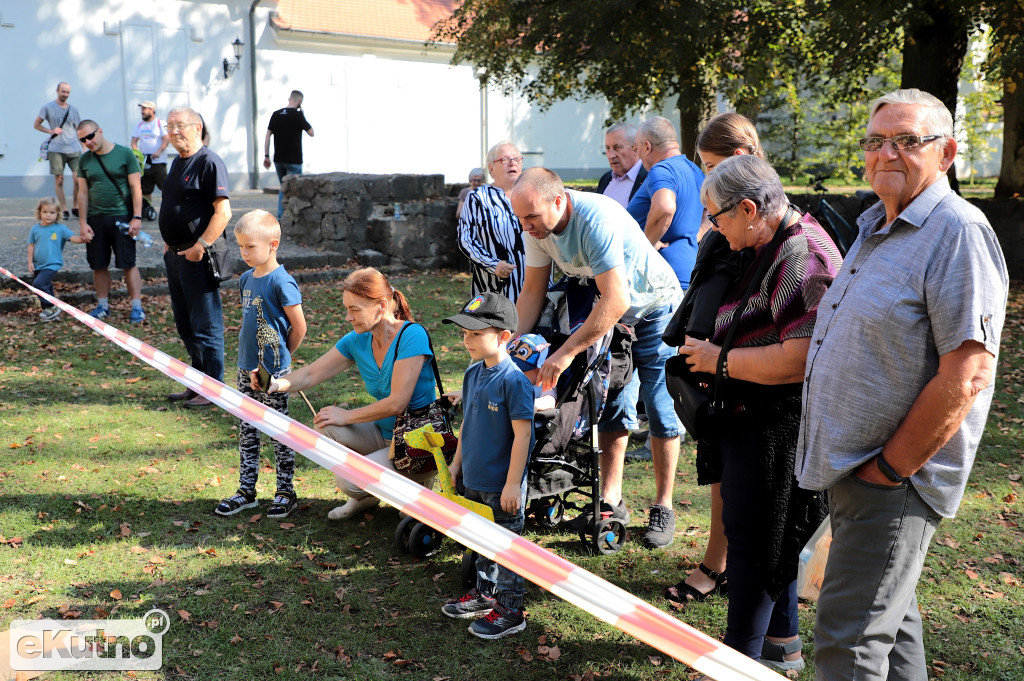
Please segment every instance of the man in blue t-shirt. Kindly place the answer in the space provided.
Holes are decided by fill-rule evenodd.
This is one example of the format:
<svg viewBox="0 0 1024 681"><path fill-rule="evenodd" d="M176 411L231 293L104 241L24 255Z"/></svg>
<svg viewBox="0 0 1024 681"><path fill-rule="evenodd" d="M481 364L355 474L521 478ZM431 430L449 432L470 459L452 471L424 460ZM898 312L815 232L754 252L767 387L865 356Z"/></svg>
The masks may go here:
<svg viewBox="0 0 1024 681"><path fill-rule="evenodd" d="M693 162L680 153L675 128L667 118L655 117L642 122L635 137L637 153L648 172L647 179L628 204L627 209L643 230L648 239L675 272L681 287L685 291L688 287L696 257L698 234L704 209L700 201L700 190L705 175Z"/></svg>
<svg viewBox="0 0 1024 681"><path fill-rule="evenodd" d="M606 196L565 190L558 175L544 168L530 168L521 175L509 198L525 232L526 269L524 285L517 303L519 316L518 335L532 331L546 302L547 284L553 261L569 276L593 279L600 295L584 322L557 351L551 354L540 369L540 383L546 390L557 384L558 376L568 368L574 356L595 343L619 322L633 326L637 339L632 346L632 355L640 380L609 391L608 400L598 427L601 452L602 509L626 525L631 519L620 494L628 431L637 427L636 404L641 390L649 419L657 490L644 540L648 547L662 547L673 541L675 518L672 508L672 492L682 429L665 385L664 364L675 352L660 339L683 295L677 279L667 262L660 257L624 208ZM586 512L579 517L579 527L590 523L590 516Z"/></svg>
<svg viewBox="0 0 1024 681"><path fill-rule="evenodd" d="M464 417L458 447L449 471L457 478L461 473L467 498L490 505L496 523L518 534L523 528L526 496L526 464L534 443L534 388L509 357L506 347L518 322L516 308L506 297L489 291L471 299L458 314L442 321L463 327L464 345L475 362L466 372L463 384ZM441 611L447 616L460 619L479 618L469 628L470 633L483 639L497 639L520 632L526 627L522 606L525 593L524 578L481 554L476 562L477 584L469 593L444 605Z"/></svg>

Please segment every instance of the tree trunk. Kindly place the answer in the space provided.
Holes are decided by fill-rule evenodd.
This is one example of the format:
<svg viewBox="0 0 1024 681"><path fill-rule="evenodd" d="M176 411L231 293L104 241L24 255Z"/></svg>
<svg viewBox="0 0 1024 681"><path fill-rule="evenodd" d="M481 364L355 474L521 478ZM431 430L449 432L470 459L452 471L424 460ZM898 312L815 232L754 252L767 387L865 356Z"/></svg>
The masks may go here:
<svg viewBox="0 0 1024 681"><path fill-rule="evenodd" d="M680 152L692 160L696 158L696 140L700 130L706 121L710 118L714 103L713 94L709 94L707 90L698 78L681 88L677 102L680 113L679 129L678 133Z"/></svg>
<svg viewBox="0 0 1024 681"><path fill-rule="evenodd" d="M995 190L995 198L1011 198L1017 196L1024 196L1024 70L1018 70L1009 81L1004 81L1003 94L1003 146L1000 173Z"/></svg>
<svg viewBox="0 0 1024 681"><path fill-rule="evenodd" d="M941 0L928 0L922 4L906 31L903 50L903 63L901 77L901 88L915 88L928 92L941 100L955 117L959 79L968 44L969 25L964 16L949 8L948 3ZM953 164L948 173L952 187L958 191L958 183Z"/></svg>

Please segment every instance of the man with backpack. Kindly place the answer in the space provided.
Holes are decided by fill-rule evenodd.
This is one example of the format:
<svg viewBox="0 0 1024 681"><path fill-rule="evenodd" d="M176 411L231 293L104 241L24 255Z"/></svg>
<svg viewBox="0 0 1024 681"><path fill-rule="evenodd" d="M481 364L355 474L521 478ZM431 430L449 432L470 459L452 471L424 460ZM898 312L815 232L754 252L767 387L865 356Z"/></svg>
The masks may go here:
<svg viewBox="0 0 1024 681"><path fill-rule="evenodd" d="M169 138L163 121L156 116L156 104L150 100L145 100L139 103L142 119L136 126L131 142L132 149L144 155L140 161L142 168L141 184L144 204L142 214L147 221L155 220L158 214L151 201L154 187L159 187L162 191L167 175L167 162L165 151L169 143Z"/></svg>

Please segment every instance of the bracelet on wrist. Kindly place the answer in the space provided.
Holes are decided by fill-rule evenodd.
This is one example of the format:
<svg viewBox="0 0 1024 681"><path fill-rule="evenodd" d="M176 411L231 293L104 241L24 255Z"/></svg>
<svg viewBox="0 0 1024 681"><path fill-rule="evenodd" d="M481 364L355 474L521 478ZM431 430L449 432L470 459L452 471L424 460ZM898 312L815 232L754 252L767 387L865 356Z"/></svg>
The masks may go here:
<svg viewBox="0 0 1024 681"><path fill-rule="evenodd" d="M201 244L204 248L208 250L211 248L211 244L207 242L201 237L200 236L197 240L199 244Z"/></svg>
<svg viewBox="0 0 1024 681"><path fill-rule="evenodd" d="M727 380L729 379L728 364L728 354L727 352L725 358L722 364L722 378Z"/></svg>
<svg viewBox="0 0 1024 681"><path fill-rule="evenodd" d="M883 455L879 453L876 458L876 464L880 472L889 480L894 483L904 483L908 478L899 475L885 459Z"/></svg>

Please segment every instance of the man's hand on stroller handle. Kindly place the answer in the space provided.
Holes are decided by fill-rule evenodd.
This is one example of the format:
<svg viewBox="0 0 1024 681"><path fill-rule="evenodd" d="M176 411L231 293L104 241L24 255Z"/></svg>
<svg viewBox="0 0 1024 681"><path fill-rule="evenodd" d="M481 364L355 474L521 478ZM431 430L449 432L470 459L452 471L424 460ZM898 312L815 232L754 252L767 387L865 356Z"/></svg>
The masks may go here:
<svg viewBox="0 0 1024 681"><path fill-rule="evenodd" d="M545 359L543 366L540 367L539 380L539 384L544 391L554 389L559 377L571 364L573 357L560 349Z"/></svg>

